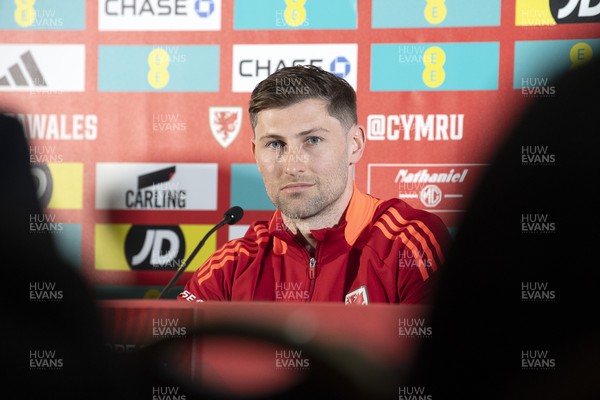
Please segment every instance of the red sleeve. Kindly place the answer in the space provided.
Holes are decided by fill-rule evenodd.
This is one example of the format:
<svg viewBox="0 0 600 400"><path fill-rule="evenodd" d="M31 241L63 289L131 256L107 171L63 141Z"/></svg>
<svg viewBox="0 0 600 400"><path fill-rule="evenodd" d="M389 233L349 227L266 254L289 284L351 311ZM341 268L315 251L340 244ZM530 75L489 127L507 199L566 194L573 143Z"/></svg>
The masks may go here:
<svg viewBox="0 0 600 400"><path fill-rule="evenodd" d="M372 232L374 248L394 280L394 293L388 292L389 301L410 304L428 304L436 284L439 269L444 262L446 250L450 243L451 238L447 228L441 219L434 214L422 210L414 209L403 202L399 201L392 204L385 205L385 210L374 223Z"/></svg>
<svg viewBox="0 0 600 400"><path fill-rule="evenodd" d="M249 227L244 237L229 241L214 253L195 271L190 279L185 285L183 291L177 296L177 300L196 302L215 300L220 301L230 300L236 272L244 269L256 255L258 251L258 233L264 234L265 228L261 223L255 223Z"/></svg>
<svg viewBox="0 0 600 400"><path fill-rule="evenodd" d="M400 303L411 304L429 304L432 299L433 292L437 285L438 271L444 262L446 252L451 240L447 227L438 216L420 210L415 216L411 217L402 234L397 236L398 246L397 256L398 276L397 288Z"/></svg>

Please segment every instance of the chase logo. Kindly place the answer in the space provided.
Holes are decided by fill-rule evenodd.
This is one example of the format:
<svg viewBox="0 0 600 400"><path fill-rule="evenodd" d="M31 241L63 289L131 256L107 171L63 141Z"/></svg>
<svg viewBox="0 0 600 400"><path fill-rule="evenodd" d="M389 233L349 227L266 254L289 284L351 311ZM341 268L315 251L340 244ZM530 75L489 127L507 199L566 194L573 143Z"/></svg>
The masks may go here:
<svg viewBox="0 0 600 400"><path fill-rule="evenodd" d="M217 202L217 164L194 164L190 163L180 164L138 163L98 163L96 167L96 209L119 209L174 210L215 210Z"/></svg>
<svg viewBox="0 0 600 400"><path fill-rule="evenodd" d="M214 12L215 10L215 1L213 0L196 0L194 4L194 10L199 17L203 18L207 18L211 16Z"/></svg>
<svg viewBox="0 0 600 400"><path fill-rule="evenodd" d="M234 6L234 29L239 30L294 30L329 29L357 29L357 0L329 0L325 1L303 0L236 0Z"/></svg>
<svg viewBox="0 0 600 400"><path fill-rule="evenodd" d="M500 26L501 0L487 0L483 1L463 0L434 0L406 1L372 0L372 28L419 28L495 26Z"/></svg>
<svg viewBox="0 0 600 400"><path fill-rule="evenodd" d="M357 63L357 44L289 44L287 45L233 45L233 65L232 92L251 92L259 82L274 72L285 67L295 65L314 65L331 72L345 79L356 91L357 75L356 67Z"/></svg>
<svg viewBox="0 0 600 400"><path fill-rule="evenodd" d="M198 46L170 45L172 46L99 46L99 69L98 87L99 91L122 92L215 92L219 90L219 46L214 45Z"/></svg>
<svg viewBox="0 0 600 400"><path fill-rule="evenodd" d="M103 270L133 270L146 271L177 270L189 256L196 245L213 226L207 225L142 225L120 224L96 224L95 229L95 268ZM216 250L216 239L214 235L209 237L202 248L187 268L191 270L195 269Z"/></svg>
<svg viewBox="0 0 600 400"><path fill-rule="evenodd" d="M98 28L102 31L215 31L221 29L221 0L100 0L98 11Z"/></svg>
<svg viewBox="0 0 600 400"><path fill-rule="evenodd" d="M514 76L513 89L519 89L548 86L552 80L560 74L584 64L590 61L595 53L600 52L600 39L577 39L573 40L531 41L515 41Z"/></svg>
<svg viewBox="0 0 600 400"><path fill-rule="evenodd" d="M540 26L561 24L582 23L600 22L600 3L596 0L547 0L543 1L537 0L517 0L516 4L515 25L520 26Z"/></svg>
<svg viewBox="0 0 600 400"><path fill-rule="evenodd" d="M345 78L350 74L351 64L345 57L341 56L335 58L330 64L329 71L341 78Z"/></svg>
<svg viewBox="0 0 600 400"><path fill-rule="evenodd" d="M372 44L371 51L371 91L381 91L480 90L497 90L498 86L499 60L499 42L474 42L472 43L433 43L411 44Z"/></svg>
<svg viewBox="0 0 600 400"><path fill-rule="evenodd" d="M85 47L81 45L27 45L5 44L0 46L0 55L0 91L41 92L83 92L85 88Z"/></svg>
<svg viewBox="0 0 600 400"><path fill-rule="evenodd" d="M31 163L30 169L34 179L34 183L38 200L42 209L81 209L83 202L83 163Z"/></svg>
<svg viewBox="0 0 600 400"><path fill-rule="evenodd" d="M60 0L5 0L0 3L0 29L23 30L81 30L85 29L85 0L72 0L68 1Z"/></svg>

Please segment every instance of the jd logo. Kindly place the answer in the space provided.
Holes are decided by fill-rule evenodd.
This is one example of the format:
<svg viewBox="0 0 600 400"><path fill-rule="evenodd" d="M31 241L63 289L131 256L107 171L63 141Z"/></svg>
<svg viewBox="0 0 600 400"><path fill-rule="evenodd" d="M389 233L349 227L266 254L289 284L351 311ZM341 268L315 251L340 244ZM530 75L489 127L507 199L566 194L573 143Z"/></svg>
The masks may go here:
<svg viewBox="0 0 600 400"><path fill-rule="evenodd" d="M600 22L600 0L550 0L550 9L553 17L557 23L577 23Z"/></svg>
<svg viewBox="0 0 600 400"><path fill-rule="evenodd" d="M135 225L130 228L127 234L125 241L125 254L128 264L132 270L177 270L183 261L183 257L185 253L185 240L182 232L179 226L165 226Z"/></svg>

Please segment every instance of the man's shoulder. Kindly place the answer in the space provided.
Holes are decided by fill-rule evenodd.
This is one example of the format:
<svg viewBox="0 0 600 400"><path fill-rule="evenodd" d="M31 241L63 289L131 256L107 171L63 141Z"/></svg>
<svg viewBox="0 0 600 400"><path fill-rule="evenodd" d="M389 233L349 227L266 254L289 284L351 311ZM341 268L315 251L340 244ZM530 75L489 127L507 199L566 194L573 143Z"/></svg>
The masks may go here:
<svg viewBox="0 0 600 400"><path fill-rule="evenodd" d="M414 207L402 199L395 198L391 198L380 202L380 203L375 214L375 218L379 219L385 216L392 216L406 220L432 219L441 220L437 215L430 211Z"/></svg>
<svg viewBox="0 0 600 400"><path fill-rule="evenodd" d="M372 230L378 230L389 239L395 239L401 235L408 237L416 235L420 235L430 237L435 237L446 240L449 234L447 227L441 218L436 214L428 210L417 208L412 206L402 199L395 198L391 198L380 203L376 210L372 224Z"/></svg>
<svg viewBox="0 0 600 400"><path fill-rule="evenodd" d="M268 240L270 235L269 228L269 221L265 220L257 220L250 223L244 234L229 240L226 245L227 246L242 244L250 244L262 242Z"/></svg>

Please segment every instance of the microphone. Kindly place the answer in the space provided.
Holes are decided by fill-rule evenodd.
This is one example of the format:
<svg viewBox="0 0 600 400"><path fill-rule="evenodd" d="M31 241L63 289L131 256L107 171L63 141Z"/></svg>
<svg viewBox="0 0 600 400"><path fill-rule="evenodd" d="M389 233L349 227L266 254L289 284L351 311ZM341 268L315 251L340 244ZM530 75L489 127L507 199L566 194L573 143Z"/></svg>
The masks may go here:
<svg viewBox="0 0 600 400"><path fill-rule="evenodd" d="M232 225L238 222L243 216L244 212L242 208L238 206L233 206L225 212L223 219L207 232L190 255L181 265L166 287L162 291L158 297L158 299L162 299L187 267L189 263L196 255L210 235L222 226L226 224Z"/></svg>

